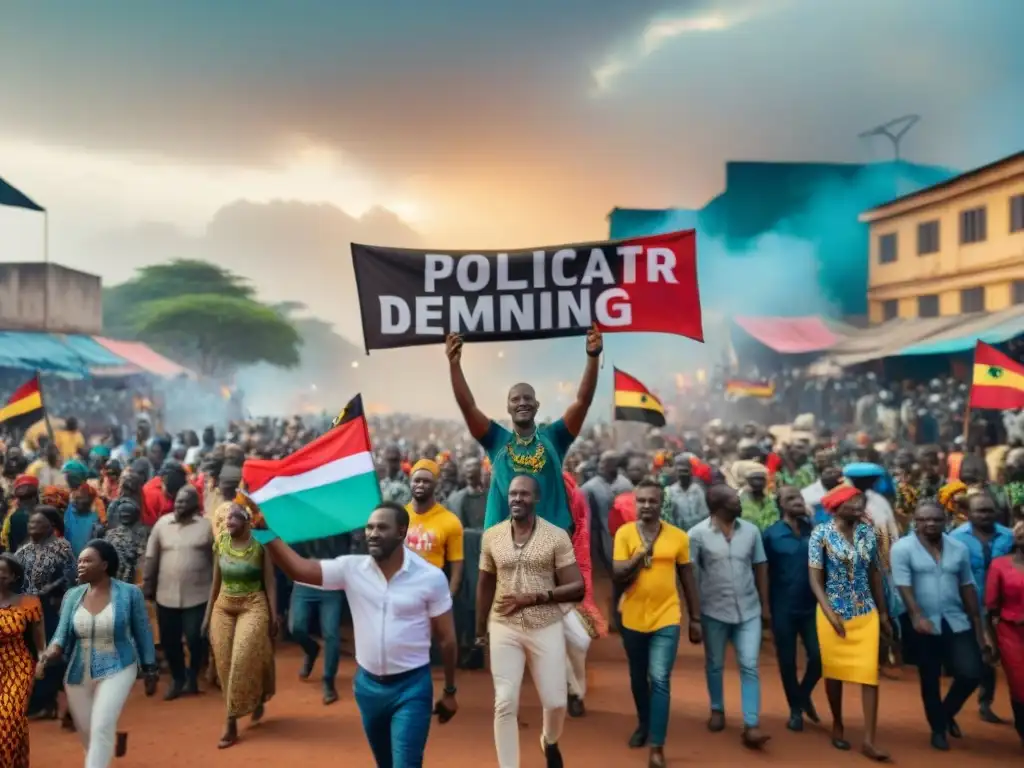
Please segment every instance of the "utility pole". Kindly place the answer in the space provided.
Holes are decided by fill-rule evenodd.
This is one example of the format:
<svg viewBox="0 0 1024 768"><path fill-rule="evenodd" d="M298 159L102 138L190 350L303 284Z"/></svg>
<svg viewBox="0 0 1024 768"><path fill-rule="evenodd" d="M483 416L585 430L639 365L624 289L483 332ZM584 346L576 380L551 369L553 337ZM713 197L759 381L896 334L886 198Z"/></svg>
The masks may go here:
<svg viewBox="0 0 1024 768"><path fill-rule="evenodd" d="M893 146L895 161L901 161L901 142L904 137L921 119L919 115L911 114L894 119L868 130L862 132L857 136L862 139L880 136L888 138Z"/></svg>

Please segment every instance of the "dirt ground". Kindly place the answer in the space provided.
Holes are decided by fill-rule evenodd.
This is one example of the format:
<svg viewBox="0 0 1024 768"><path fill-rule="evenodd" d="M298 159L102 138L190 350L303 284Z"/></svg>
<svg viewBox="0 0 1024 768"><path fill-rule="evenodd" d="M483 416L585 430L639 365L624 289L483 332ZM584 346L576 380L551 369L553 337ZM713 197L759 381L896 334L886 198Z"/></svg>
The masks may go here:
<svg viewBox="0 0 1024 768"><path fill-rule="evenodd" d="M138 684L123 714L120 728L129 732L129 755L115 762L117 768L250 768L257 766L285 766L297 757L314 765L374 766L351 694L352 658L343 658L339 679L341 701L327 708L321 704L319 683L298 681L300 654L295 646L285 645L279 651L278 690L261 725L241 728L242 741L224 752L215 749L223 724L222 699L216 689L195 697L165 703L159 696L147 700ZM763 753L750 753L739 742L739 682L734 666L727 671L726 692L730 721L726 732L712 735L706 731L707 701L701 650L691 646L682 647L673 679L673 708L666 754L670 765L725 766L769 764L795 766L869 765L858 752L840 753L830 747L827 731L811 725L800 735L785 729L787 711L771 649L762 655L763 728L774 737ZM955 765L959 768L981 768L1021 764L1022 752L1012 727L981 724L973 701L959 718L966 737L947 755L931 750L915 679L909 669L902 680L882 682L880 742L901 766ZM597 642L591 655L587 717L568 721L561 745L566 765L596 768L644 768L647 753L628 749L626 742L635 724L625 662L617 636ZM473 768L495 764L492 730L492 686L487 672L463 673L459 681L460 712L450 724L432 726L425 763L428 768ZM83 755L76 736L51 723L35 723L31 731L32 768L80 768ZM533 687L525 685L522 713L522 767L543 766L538 744L541 716ZM856 745L860 734L859 694L852 686L846 697L848 738ZM824 692L820 687L814 699L823 717L828 715ZM998 712L1009 715L1005 684L1001 687Z"/></svg>

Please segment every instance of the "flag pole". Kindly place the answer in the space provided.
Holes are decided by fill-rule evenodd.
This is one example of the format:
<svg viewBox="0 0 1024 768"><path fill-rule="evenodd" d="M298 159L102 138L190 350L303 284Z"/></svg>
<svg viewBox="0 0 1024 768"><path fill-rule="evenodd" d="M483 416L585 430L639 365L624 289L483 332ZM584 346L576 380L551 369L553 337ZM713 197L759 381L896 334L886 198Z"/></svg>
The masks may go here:
<svg viewBox="0 0 1024 768"><path fill-rule="evenodd" d="M38 389L40 396L40 402L42 406L45 425L50 443L54 445L54 432L45 400L41 377L41 373L37 368L36 373L36 380Z"/></svg>
<svg viewBox="0 0 1024 768"><path fill-rule="evenodd" d="M964 445L963 452L965 456L969 453L969 444L970 426L972 413L971 398L973 394L974 370L974 363L977 357L977 349L980 342L976 342L976 346L972 357L971 380L971 386L968 392L968 398L966 402L964 414L962 435Z"/></svg>
<svg viewBox="0 0 1024 768"><path fill-rule="evenodd" d="M50 278L49 277L49 238L48 211L43 210L43 240L44 274L43 309L43 331L49 331Z"/></svg>

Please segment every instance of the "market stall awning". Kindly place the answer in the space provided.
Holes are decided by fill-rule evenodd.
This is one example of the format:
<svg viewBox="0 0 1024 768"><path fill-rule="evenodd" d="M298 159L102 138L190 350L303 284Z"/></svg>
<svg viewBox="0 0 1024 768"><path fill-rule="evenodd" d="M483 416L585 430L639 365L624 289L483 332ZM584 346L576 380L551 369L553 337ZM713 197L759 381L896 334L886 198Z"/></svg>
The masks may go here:
<svg viewBox="0 0 1024 768"><path fill-rule="evenodd" d="M802 354L826 351L839 343L845 336L839 332L840 326L816 316L799 317L735 317L735 323L746 333L770 349L783 354Z"/></svg>
<svg viewBox="0 0 1024 768"><path fill-rule="evenodd" d="M184 375L194 378L194 374L186 368L159 354L141 342L120 341L97 336L92 338L109 351L145 372L151 374L166 378L173 378Z"/></svg>
<svg viewBox="0 0 1024 768"><path fill-rule="evenodd" d="M144 373L144 371L108 349L91 337L82 335L66 335L59 337L82 361L91 374L101 376L126 376Z"/></svg>
<svg viewBox="0 0 1024 768"><path fill-rule="evenodd" d="M964 316L956 326L927 338L923 341L904 348L898 354L899 356L941 354L954 354L973 350L978 341L990 344L999 344L1024 334L1024 304L998 312Z"/></svg>
<svg viewBox="0 0 1024 768"><path fill-rule="evenodd" d="M1024 305L1019 305L1002 311L930 318L898 319L853 332L842 342L829 350L829 358L837 364L845 367L887 358L908 356L956 354L971 351L979 340L991 344L998 344L1024 334Z"/></svg>
<svg viewBox="0 0 1024 768"><path fill-rule="evenodd" d="M34 332L0 331L0 367L13 369L36 370L43 372L81 376L88 374L88 367L76 353L56 335Z"/></svg>

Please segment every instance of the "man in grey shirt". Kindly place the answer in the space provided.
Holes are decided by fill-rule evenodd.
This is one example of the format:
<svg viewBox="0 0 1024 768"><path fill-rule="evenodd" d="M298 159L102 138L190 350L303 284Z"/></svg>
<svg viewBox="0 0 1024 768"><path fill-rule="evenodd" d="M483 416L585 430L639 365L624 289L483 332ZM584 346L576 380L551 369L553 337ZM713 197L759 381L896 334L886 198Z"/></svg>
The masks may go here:
<svg viewBox="0 0 1024 768"><path fill-rule="evenodd" d="M992 649L981 621L978 594L974 581L967 546L945 533L946 513L937 502L925 501L914 512L914 531L894 544L891 551L891 565L894 582L906 606L913 630L911 641L917 656L921 693L926 716L932 731L931 745L943 752L949 749L947 734L959 739L961 732L954 719L980 682L982 673L982 651L991 659ZM941 695L941 678L944 667L951 673L953 681L944 699Z"/></svg>
<svg viewBox="0 0 1024 768"><path fill-rule="evenodd" d="M610 575L612 571L612 560L613 546L609 528L609 514L616 497L633 489L633 484L619 472L622 457L611 451L602 454L599 460L598 474L582 485L581 489L586 495L591 517L591 552L593 565L602 565Z"/></svg>
<svg viewBox="0 0 1024 768"><path fill-rule="evenodd" d="M705 497L705 489L701 482L694 479L690 454L684 453L676 457L674 464L677 481L667 489L667 499L669 507L669 522L688 532L698 523L708 518L709 512Z"/></svg>
<svg viewBox="0 0 1024 768"><path fill-rule="evenodd" d="M762 624L770 621L767 562L760 531L754 524L740 519L741 507L739 496L735 490L725 485L714 485L708 490L707 499L710 516L689 530L691 559L697 575L702 609L706 674L711 713L708 725L709 731L718 732L725 728L723 675L726 646L732 642L740 672L744 746L760 749L770 739L759 729L760 687L758 663L762 634Z"/></svg>

